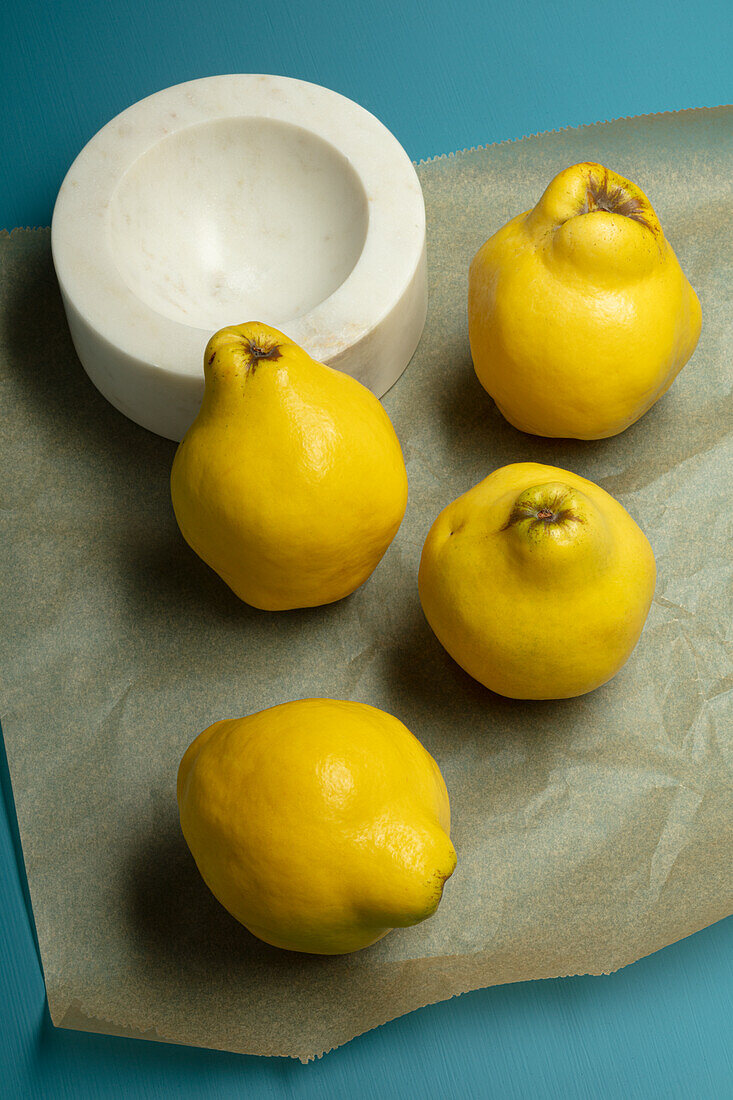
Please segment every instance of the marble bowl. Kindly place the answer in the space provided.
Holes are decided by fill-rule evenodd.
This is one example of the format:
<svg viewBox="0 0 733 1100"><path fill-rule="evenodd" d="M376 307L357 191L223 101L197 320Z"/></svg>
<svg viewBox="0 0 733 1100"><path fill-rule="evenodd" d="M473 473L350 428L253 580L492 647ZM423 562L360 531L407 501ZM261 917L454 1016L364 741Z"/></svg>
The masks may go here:
<svg viewBox="0 0 733 1100"><path fill-rule="evenodd" d="M178 441L196 415L203 392L203 351L211 333L227 325L257 320L279 328L316 358L354 376L381 397L405 369L419 341L426 315L425 214L421 188L412 163L394 136L373 116L353 102L323 87L284 77L240 74L203 78L163 90L133 105L104 126L78 154L59 191L52 222L53 257L74 346L91 380L112 404L138 424Z"/></svg>

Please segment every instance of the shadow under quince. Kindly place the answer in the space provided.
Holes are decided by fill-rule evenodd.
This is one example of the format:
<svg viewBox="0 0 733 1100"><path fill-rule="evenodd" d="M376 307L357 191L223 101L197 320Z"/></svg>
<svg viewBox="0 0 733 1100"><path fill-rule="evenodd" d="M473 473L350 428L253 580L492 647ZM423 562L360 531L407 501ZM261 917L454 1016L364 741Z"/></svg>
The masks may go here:
<svg viewBox="0 0 733 1100"><path fill-rule="evenodd" d="M497 468L511 463L534 462L566 469L595 481L613 495L632 492L662 476L687 458L712 447L726 435L727 421L713 395L705 398L702 409L693 407L688 390L691 371L704 369L709 355L704 331L703 338L691 361L671 387L642 417L620 434L603 439L587 440L534 436L514 428L503 416L476 376L469 351L457 362L450 384L442 389L439 410L448 448L461 455L475 484Z"/></svg>
<svg viewBox="0 0 733 1100"><path fill-rule="evenodd" d="M490 738L495 747L498 740L531 741L536 750L540 741L561 743L560 729L582 708L587 708L587 697L553 700L518 700L499 695L485 687L463 670L438 641L418 605L413 607L401 633L386 645L383 652L383 676L390 707L421 740L420 728L426 721L450 732L452 742ZM459 755L462 746L455 744ZM594 694L605 691L601 687Z"/></svg>
<svg viewBox="0 0 733 1100"><path fill-rule="evenodd" d="M239 978L249 983L269 977L287 982L288 977L317 975L330 968L350 967L349 956L310 955L276 948L255 937L224 908L207 887L184 840L178 820L171 815L141 839L131 855L128 868L130 906L128 915L133 935L147 966L160 966L184 976L188 981L214 987L219 979L228 985Z"/></svg>

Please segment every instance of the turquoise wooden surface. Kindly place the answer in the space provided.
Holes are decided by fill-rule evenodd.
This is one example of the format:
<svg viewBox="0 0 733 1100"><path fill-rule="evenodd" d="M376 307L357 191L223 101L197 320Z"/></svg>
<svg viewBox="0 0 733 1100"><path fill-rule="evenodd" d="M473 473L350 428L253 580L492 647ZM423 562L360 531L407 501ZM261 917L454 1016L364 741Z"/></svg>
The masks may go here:
<svg viewBox="0 0 733 1100"><path fill-rule="evenodd" d="M166 85L210 73L241 71L275 72L323 83L355 99L382 118L415 159L454 149L604 118L730 101L731 14L728 0L689 6L667 0L588 5L587 0L488 2L350 0L242 2L237 0L181 1L28 0L5 6L0 21L3 45L0 227L49 224L55 193L74 154L103 123L130 103ZM55 1030L48 1020L4 754L0 759L4 812L0 814L0 1095L11 1097L143 1097L444 1098L685 1098L721 1100L733 1095L733 921L729 919L608 978L570 978L485 990L421 1010L353 1041L314 1064L301 1064Z"/></svg>

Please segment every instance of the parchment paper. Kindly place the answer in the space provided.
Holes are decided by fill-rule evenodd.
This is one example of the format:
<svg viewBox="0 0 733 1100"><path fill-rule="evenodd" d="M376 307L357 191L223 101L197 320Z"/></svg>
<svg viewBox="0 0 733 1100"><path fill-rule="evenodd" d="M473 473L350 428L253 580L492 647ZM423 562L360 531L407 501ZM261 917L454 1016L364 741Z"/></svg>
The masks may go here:
<svg viewBox="0 0 733 1100"><path fill-rule="evenodd" d="M475 987L547 976L609 972L720 919L733 910L729 635L731 620L730 294L733 217L733 109L715 109L622 120L451 156L418 166L428 209L431 304L427 328L412 365L384 400L403 444L411 486L407 517L386 558L363 589L337 606L270 615L247 608L185 546L172 519L167 478L175 446L133 425L98 396L74 356L55 282L47 230L17 231L0 239L3 593L0 621L2 719L52 1018L55 1024L260 1054L311 1057L401 1013ZM398 715L438 759L451 795L458 865L436 917L355 955L331 959L280 952L255 940L219 906L200 879L179 832L174 791L178 760L192 737L217 718L245 714L287 699L321 695L367 701ZM704 307L700 347L667 396L623 436L596 443L547 441L522 435L503 420L472 375L466 325L467 264L478 246L512 215L531 206L558 169L584 159L601 160L646 189ZM518 703L493 696L467 677L442 650L423 619L415 587L421 542L443 505L501 464L529 459L577 470L619 498L645 530L655 550L660 575L653 607L638 649L614 682L588 696L564 702Z"/></svg>

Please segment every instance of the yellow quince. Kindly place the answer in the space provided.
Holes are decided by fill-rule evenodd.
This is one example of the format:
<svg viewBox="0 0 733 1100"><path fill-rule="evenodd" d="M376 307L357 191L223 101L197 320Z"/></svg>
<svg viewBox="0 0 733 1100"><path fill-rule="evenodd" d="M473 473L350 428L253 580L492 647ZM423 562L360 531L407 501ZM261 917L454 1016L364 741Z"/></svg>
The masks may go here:
<svg viewBox="0 0 733 1100"><path fill-rule="evenodd" d="M206 884L226 909L253 934L273 946L317 954L339 954L365 948L395 927L413 925L433 915L441 899L444 884L455 868L456 856L449 838L450 812L446 787L436 762L399 720L369 705L326 699L308 699L282 704L243 718L217 722L198 736L185 752L178 772L178 801L183 834Z"/></svg>
<svg viewBox="0 0 733 1100"><path fill-rule="evenodd" d="M633 183L601 165L588 162L569 167L554 178L533 210L515 217L481 246L470 265L468 310L470 347L477 377L508 421L521 431L543 436L595 439L619 434L641 417L668 388L693 353L701 330L701 307L696 294L685 277L647 196Z"/></svg>
<svg viewBox="0 0 733 1100"><path fill-rule="evenodd" d="M257 322L220 329L209 341L204 357L205 392L200 411L176 452L171 475L171 494L177 522L186 541L224 580L241 599L260 609L280 610L321 605L346 597L368 578L391 543L403 519L407 498L407 477L400 446L389 417L377 398L354 378L318 362L280 332Z"/></svg>
<svg viewBox="0 0 733 1100"><path fill-rule="evenodd" d="M594 483L561 468L521 462L498 469L443 510L428 533L422 553L418 584L424 613L437 638L462 668L485 686L502 695L522 699L568 698L589 692L612 678L628 659L639 638L651 604L656 576L654 555L646 537L620 503Z"/></svg>

